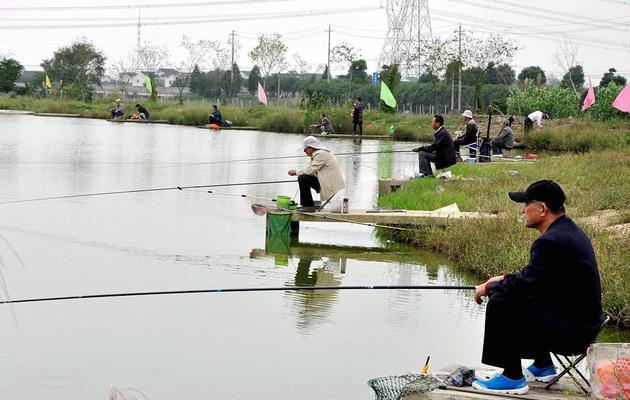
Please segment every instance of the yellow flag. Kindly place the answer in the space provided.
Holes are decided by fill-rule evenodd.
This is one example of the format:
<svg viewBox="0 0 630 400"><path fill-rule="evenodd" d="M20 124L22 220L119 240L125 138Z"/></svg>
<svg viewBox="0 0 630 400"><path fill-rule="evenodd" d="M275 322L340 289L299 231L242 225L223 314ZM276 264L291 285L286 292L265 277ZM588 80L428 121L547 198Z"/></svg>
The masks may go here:
<svg viewBox="0 0 630 400"><path fill-rule="evenodd" d="M48 89L52 88L52 85L50 80L47 74L46 73L45 80L45 85Z"/></svg>

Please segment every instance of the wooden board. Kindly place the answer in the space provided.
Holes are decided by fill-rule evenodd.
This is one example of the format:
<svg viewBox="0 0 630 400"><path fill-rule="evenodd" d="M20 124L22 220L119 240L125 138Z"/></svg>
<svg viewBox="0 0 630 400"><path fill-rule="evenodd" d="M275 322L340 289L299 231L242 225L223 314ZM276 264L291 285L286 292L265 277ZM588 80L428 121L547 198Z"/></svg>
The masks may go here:
<svg viewBox="0 0 630 400"><path fill-rule="evenodd" d="M456 220L486 218L495 218L497 215L474 212L460 212L455 204L444 208L432 211L410 210L397 210L394 212L384 212L374 213L367 210L351 210L346 214L321 211L314 213L302 213L292 212L291 217L292 221L324 222L354 222L384 225L406 225L447 224Z"/></svg>
<svg viewBox="0 0 630 400"><path fill-rule="evenodd" d="M36 116L55 117L78 118L82 116L79 114L59 113L34 113L32 114Z"/></svg>
<svg viewBox="0 0 630 400"><path fill-rule="evenodd" d="M108 119L107 121L111 122L124 123L142 123L163 124L169 124L168 120L155 120L129 119L122 120L114 119Z"/></svg>
<svg viewBox="0 0 630 400"><path fill-rule="evenodd" d="M31 115L35 113L31 111L15 110L0 110L0 114L3 115Z"/></svg>
<svg viewBox="0 0 630 400"><path fill-rule="evenodd" d="M254 131L258 131L261 129L257 127L245 126L232 126L230 127L222 127L212 130L227 130ZM204 125L200 126L197 126L197 128L204 129L213 129L208 125Z"/></svg>

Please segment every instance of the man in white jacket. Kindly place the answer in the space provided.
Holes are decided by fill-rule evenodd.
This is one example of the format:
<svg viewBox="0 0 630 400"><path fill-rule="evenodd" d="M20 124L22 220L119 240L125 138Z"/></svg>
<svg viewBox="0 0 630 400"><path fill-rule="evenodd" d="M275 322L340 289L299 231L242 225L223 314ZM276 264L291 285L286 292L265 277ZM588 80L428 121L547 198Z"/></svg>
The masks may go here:
<svg viewBox="0 0 630 400"><path fill-rule="evenodd" d="M297 176L300 192L300 199L301 207L297 211L304 212L315 212L316 210L311 192L311 188L320 193L321 201L325 202L329 200L339 191L345 187L344 180L340 171L335 157L330 151L325 144L312 136L305 138L302 144L302 148L304 152L311 160L309 165L299 169L290 169L287 173L291 176Z"/></svg>

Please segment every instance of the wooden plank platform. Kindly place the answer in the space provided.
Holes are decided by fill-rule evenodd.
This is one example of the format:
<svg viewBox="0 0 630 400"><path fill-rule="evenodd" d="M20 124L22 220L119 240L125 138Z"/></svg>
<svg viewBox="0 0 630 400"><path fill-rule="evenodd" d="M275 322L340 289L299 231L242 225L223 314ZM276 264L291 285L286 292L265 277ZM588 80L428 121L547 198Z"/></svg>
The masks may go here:
<svg viewBox="0 0 630 400"><path fill-rule="evenodd" d="M359 135L343 134L330 134L326 135L316 134L317 135L312 135L314 136L324 138L338 138L355 139L359 139ZM369 135L365 134L360 137L363 139L393 139L393 137L392 136L384 135Z"/></svg>
<svg viewBox="0 0 630 400"><path fill-rule="evenodd" d="M259 131L260 129L259 127L245 126L234 126L228 127L212 128L211 129L209 125L201 125L203 126L198 126L196 127L202 129L223 130L237 130L246 131Z"/></svg>
<svg viewBox="0 0 630 400"><path fill-rule="evenodd" d="M31 115L35 113L31 111L15 110L0 110L0 115Z"/></svg>
<svg viewBox="0 0 630 400"><path fill-rule="evenodd" d="M36 113L38 112L32 114L36 116L53 117L59 117L74 118L78 118L82 116L80 114L60 113Z"/></svg>
<svg viewBox="0 0 630 400"><path fill-rule="evenodd" d="M298 222L345 222L350 223L354 222L384 225L416 225L437 224L444 225L452 222L456 220L486 218L495 218L497 215L474 212L461 212L458 208L456 204L454 204L432 211L410 210L386 210L382 211L374 210L359 210L355 209L346 214L322 211L314 213L305 213L291 212L291 220Z"/></svg>
<svg viewBox="0 0 630 400"><path fill-rule="evenodd" d="M563 378L560 382L549 389L545 389L545 384L537 382L529 382L530 391L525 395L512 395L490 394L480 392L470 387L452 387L448 386L444 388L436 389L430 392L411 395L403 398L405 400L485 400L508 399L535 400L566 400L570 399L581 400L589 399L590 397L579 392L575 386L569 379Z"/></svg>
<svg viewBox="0 0 630 400"><path fill-rule="evenodd" d="M170 122L167 120L157 120L129 119L122 120L116 119L110 119L106 120L109 122L126 123L143 123L148 124L146 123L155 124L167 124Z"/></svg>

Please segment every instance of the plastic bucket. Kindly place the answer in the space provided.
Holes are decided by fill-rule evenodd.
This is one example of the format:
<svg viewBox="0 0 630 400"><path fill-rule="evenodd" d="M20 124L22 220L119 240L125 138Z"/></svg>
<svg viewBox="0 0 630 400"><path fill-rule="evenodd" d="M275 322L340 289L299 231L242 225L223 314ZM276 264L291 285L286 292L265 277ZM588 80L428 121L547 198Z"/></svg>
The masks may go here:
<svg viewBox="0 0 630 400"><path fill-rule="evenodd" d="M276 199L277 206L278 208L287 209L289 208L289 204L291 201L292 200L291 197L282 195L278 195Z"/></svg>

